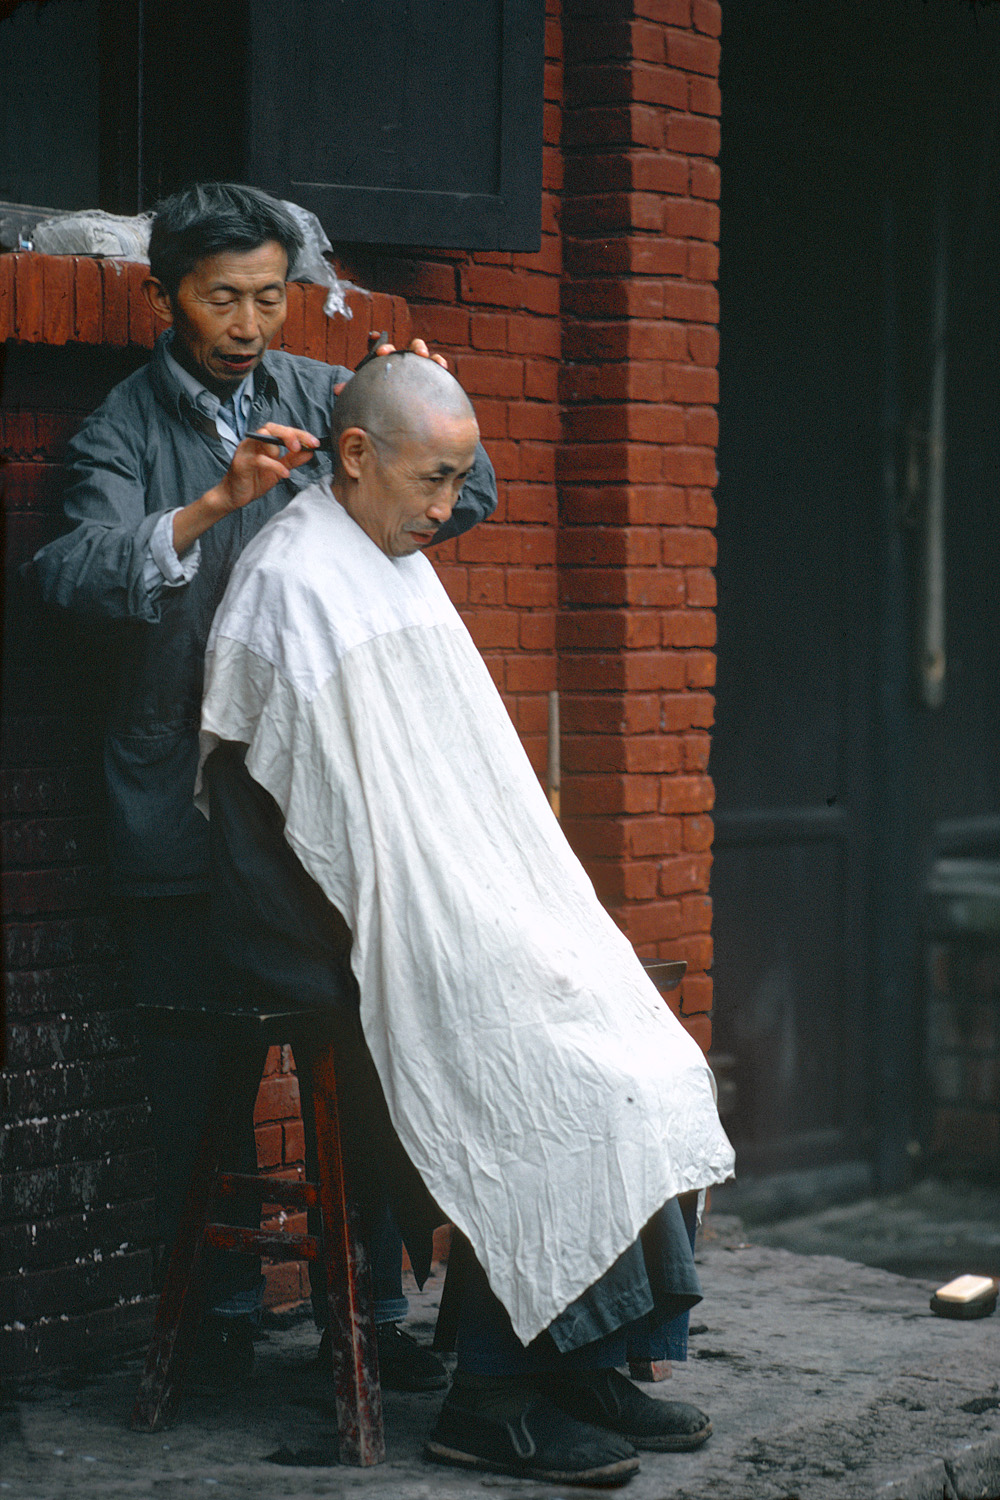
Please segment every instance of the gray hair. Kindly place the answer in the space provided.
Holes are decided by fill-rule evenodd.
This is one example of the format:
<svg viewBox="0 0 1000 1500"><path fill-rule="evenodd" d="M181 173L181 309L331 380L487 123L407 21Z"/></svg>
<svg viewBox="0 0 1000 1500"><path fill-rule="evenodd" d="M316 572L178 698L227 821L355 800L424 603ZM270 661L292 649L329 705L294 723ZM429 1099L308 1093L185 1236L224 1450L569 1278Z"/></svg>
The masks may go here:
<svg viewBox="0 0 1000 1500"><path fill-rule="evenodd" d="M270 242L277 242L285 252L290 270L303 248L303 237L296 223L281 203L262 191L240 184L214 182L190 185L158 203L152 225L148 252L152 276L161 282L171 299L175 299L181 280L203 259L223 252L255 250Z"/></svg>

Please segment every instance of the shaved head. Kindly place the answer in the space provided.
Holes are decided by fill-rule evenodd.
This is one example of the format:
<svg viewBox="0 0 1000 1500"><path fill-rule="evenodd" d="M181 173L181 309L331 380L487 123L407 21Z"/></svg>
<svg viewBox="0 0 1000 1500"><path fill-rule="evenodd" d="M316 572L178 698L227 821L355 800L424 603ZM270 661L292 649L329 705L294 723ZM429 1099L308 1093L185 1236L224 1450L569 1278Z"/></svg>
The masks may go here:
<svg viewBox="0 0 1000 1500"><path fill-rule="evenodd" d="M400 351L371 360L348 383L338 398L332 415L330 440L336 474L341 470L340 438L349 428L359 428L368 433L377 445L398 449L409 441L425 439L434 420L439 417L476 420L470 400L456 379L433 360L408 351Z"/></svg>
<svg viewBox="0 0 1000 1500"><path fill-rule="evenodd" d="M475 461L479 432L473 407L456 379L433 360L412 352L398 352L373 359L356 373L337 399L331 422L331 443L334 459L333 496L389 557L404 557L433 542L448 519Z"/></svg>

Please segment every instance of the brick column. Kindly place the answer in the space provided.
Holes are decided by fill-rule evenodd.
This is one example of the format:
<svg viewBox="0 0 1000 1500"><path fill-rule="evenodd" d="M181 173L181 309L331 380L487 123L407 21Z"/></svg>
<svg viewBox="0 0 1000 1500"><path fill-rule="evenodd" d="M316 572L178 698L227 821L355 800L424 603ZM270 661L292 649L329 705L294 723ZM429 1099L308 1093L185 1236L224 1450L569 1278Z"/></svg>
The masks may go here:
<svg viewBox="0 0 1000 1500"><path fill-rule="evenodd" d="M564 125L563 441L559 455L560 681L562 697L564 826L613 914L644 957L685 958L690 966L677 1002L686 1025L705 1048L710 1038L712 784L707 773L714 675L714 504L717 379L717 290L720 5L713 0L566 0Z"/></svg>

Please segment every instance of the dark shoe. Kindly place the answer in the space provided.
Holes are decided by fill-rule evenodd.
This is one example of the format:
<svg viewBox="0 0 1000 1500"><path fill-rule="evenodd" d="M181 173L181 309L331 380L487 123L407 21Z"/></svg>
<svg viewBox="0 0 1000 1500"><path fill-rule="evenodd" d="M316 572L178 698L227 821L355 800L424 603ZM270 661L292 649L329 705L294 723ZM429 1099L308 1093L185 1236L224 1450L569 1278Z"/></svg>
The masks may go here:
<svg viewBox="0 0 1000 1500"><path fill-rule="evenodd" d="M443 1363L432 1350L420 1344L395 1323L388 1322L376 1324L380 1382L386 1389L408 1392L423 1392L444 1389L449 1383L449 1374Z"/></svg>
<svg viewBox="0 0 1000 1500"><path fill-rule="evenodd" d="M389 1322L376 1324L380 1385L385 1389L408 1392L423 1392L444 1389L449 1383L448 1371L438 1357L429 1349L419 1344L396 1324ZM319 1365L327 1371L331 1371L331 1344L328 1330L324 1329L317 1358Z"/></svg>
<svg viewBox="0 0 1000 1500"><path fill-rule="evenodd" d="M484 1387L467 1387L457 1376L425 1448L425 1456L433 1461L560 1484L617 1487L626 1484L639 1467L639 1459L631 1443L574 1419L543 1398L525 1382L497 1380Z"/></svg>
<svg viewBox="0 0 1000 1500"><path fill-rule="evenodd" d="M645 1394L614 1368L538 1377L535 1382L538 1389L565 1412L577 1419L622 1435L638 1448L653 1452L690 1451L701 1446L712 1433L711 1420L699 1408L687 1403L661 1400Z"/></svg>
<svg viewBox="0 0 1000 1500"><path fill-rule="evenodd" d="M246 1316L230 1317L209 1313L204 1317L193 1351L187 1383L191 1391L230 1389L244 1384L250 1377L254 1362L254 1342L255 1326L252 1319Z"/></svg>

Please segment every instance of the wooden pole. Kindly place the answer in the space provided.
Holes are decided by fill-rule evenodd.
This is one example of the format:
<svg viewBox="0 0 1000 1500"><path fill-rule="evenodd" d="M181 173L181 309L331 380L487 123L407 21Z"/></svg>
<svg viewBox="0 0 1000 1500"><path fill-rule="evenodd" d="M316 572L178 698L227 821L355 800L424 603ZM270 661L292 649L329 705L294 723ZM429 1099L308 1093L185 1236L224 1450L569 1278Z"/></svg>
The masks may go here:
<svg viewBox="0 0 1000 1500"><path fill-rule="evenodd" d="M548 697L548 745L547 792L550 804L557 820L560 816L560 796L561 774L559 697L558 690L552 690Z"/></svg>

